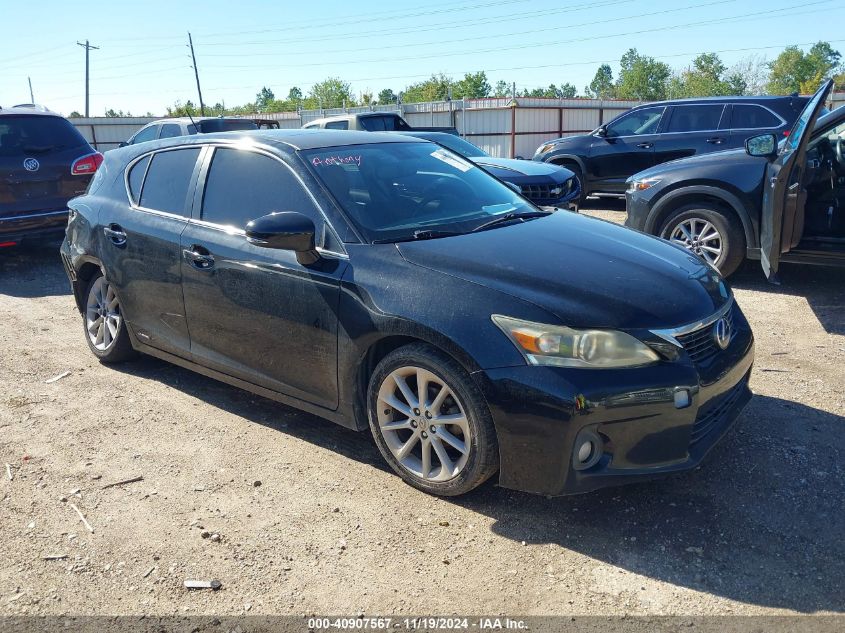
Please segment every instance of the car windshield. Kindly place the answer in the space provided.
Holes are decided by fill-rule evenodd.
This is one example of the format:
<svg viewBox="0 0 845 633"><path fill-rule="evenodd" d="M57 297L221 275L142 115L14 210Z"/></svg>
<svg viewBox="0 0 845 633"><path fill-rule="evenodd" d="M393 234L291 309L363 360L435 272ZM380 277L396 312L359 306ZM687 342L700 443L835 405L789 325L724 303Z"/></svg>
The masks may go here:
<svg viewBox="0 0 845 633"><path fill-rule="evenodd" d="M314 172L351 219L371 242L399 241L424 236L436 237L438 233L466 233L491 221L505 216L535 213L539 210L513 190L456 154L433 143L382 143L318 149L301 153Z"/></svg>
<svg viewBox="0 0 845 633"><path fill-rule="evenodd" d="M488 157L488 154L473 144L459 137L449 134L444 134L429 139L467 158L471 158Z"/></svg>
<svg viewBox="0 0 845 633"><path fill-rule="evenodd" d="M86 141L71 123L61 117L37 115L33 116L6 116L0 117L0 156L19 156L27 154L34 154L63 149L85 146Z"/></svg>

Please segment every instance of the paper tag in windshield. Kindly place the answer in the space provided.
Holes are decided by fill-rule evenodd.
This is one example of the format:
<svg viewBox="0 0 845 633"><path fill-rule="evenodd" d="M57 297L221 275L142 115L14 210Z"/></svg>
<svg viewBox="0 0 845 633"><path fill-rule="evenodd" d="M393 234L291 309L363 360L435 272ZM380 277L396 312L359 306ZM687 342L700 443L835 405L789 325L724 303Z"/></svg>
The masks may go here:
<svg viewBox="0 0 845 633"><path fill-rule="evenodd" d="M431 153L431 156L434 157L463 172L469 171L473 166L455 155L443 149L438 149Z"/></svg>

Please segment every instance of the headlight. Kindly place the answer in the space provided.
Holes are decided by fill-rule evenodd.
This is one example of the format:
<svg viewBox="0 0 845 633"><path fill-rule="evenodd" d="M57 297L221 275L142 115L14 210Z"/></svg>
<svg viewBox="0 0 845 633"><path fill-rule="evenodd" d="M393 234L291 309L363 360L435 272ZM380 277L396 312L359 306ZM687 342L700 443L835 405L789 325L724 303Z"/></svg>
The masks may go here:
<svg viewBox="0 0 845 633"><path fill-rule="evenodd" d="M548 143L550 144L546 144L542 145L536 150L535 155L542 154L547 152L554 148L554 144L552 143Z"/></svg>
<svg viewBox="0 0 845 633"><path fill-rule="evenodd" d="M567 327L530 322L499 315L492 315L492 320L518 348L529 364L587 368L613 368L642 366L657 362L659 358L655 351L636 338L621 331L596 329L578 330Z"/></svg>
<svg viewBox="0 0 845 633"><path fill-rule="evenodd" d="M653 177L649 177L645 178L631 180L627 192L632 193L639 191L643 191L650 188L660 182L660 179Z"/></svg>

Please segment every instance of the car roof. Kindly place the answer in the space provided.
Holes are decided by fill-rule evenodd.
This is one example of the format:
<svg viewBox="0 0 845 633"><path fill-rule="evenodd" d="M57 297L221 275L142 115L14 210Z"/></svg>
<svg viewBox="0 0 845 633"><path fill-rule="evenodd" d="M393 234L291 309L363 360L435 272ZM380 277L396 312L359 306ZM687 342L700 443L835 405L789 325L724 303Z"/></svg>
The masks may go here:
<svg viewBox="0 0 845 633"><path fill-rule="evenodd" d="M21 106L4 107L0 107L0 116L7 115L19 115L49 116L63 118L60 114L49 110L42 106L26 104Z"/></svg>
<svg viewBox="0 0 845 633"><path fill-rule="evenodd" d="M641 104L632 108L635 109L646 107L657 106L688 105L705 104L714 102L735 103L765 103L774 101L796 99L806 100L810 97L793 95L777 96L765 95L767 96L716 96L678 99L658 101Z"/></svg>
<svg viewBox="0 0 845 633"><path fill-rule="evenodd" d="M284 146L297 150L304 150L378 143L391 143L414 142L415 140L396 133L314 129L280 129L276 130L252 130L224 132L173 138L150 142L150 149L155 142L155 149L159 148L207 143L216 140L235 141L249 139L255 142L280 147ZM137 146L137 148L148 144L144 143Z"/></svg>
<svg viewBox="0 0 845 633"><path fill-rule="evenodd" d="M182 123L189 123L210 120L242 120L251 121L252 119L244 117L224 116L225 117L202 116L195 117L174 117L157 119L149 123L164 123L168 122L173 123L177 122Z"/></svg>
<svg viewBox="0 0 845 633"><path fill-rule="evenodd" d="M365 118L388 115L393 116L399 116L399 113L395 112L377 111L369 111L371 112L351 113L330 116L312 120L307 122L306 125L319 124L327 122L349 120L355 118Z"/></svg>

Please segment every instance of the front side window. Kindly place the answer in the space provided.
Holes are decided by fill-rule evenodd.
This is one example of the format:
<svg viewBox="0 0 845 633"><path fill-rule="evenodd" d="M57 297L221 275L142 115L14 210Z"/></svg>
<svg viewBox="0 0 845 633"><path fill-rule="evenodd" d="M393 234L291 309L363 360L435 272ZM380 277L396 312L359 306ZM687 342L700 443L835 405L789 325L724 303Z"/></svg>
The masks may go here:
<svg viewBox="0 0 845 633"><path fill-rule="evenodd" d="M219 148L215 150L207 177L202 208L202 219L207 222L243 229L248 222L273 212L294 211L304 213L316 221L318 215L308 194L289 169L274 158L246 150Z"/></svg>
<svg viewBox="0 0 845 633"><path fill-rule="evenodd" d="M492 220L513 214L536 213L538 209L510 188L460 156L432 143L381 143L318 149L302 152L302 156L348 216L370 241L387 241L418 238L421 231L464 233L474 230Z"/></svg>
<svg viewBox="0 0 845 633"><path fill-rule="evenodd" d="M667 133L680 132L709 131L717 130L724 108L724 104L708 104L704 105L674 106L667 129Z"/></svg>
<svg viewBox="0 0 845 633"><path fill-rule="evenodd" d="M623 115L619 118L608 124L607 129L607 137L631 136L653 134L657 132L661 117L665 109L664 107L650 107L633 111Z"/></svg>
<svg viewBox="0 0 845 633"><path fill-rule="evenodd" d="M181 126L177 124L164 124L161 128L161 132L158 138L163 139L168 138L177 137L182 135Z"/></svg>
<svg viewBox="0 0 845 633"><path fill-rule="evenodd" d="M732 111L731 124L731 129L767 129L779 127L782 123L780 119L767 109L757 105L735 104Z"/></svg>
<svg viewBox="0 0 845 633"><path fill-rule="evenodd" d="M141 190L140 206L149 209L186 216L186 199L196 161L201 148L190 148L158 152L154 154Z"/></svg>
<svg viewBox="0 0 845 633"><path fill-rule="evenodd" d="M131 144L135 144L139 143L153 140L157 138L157 134L159 129L159 125L151 125L151 126L144 128L137 133L132 139Z"/></svg>

